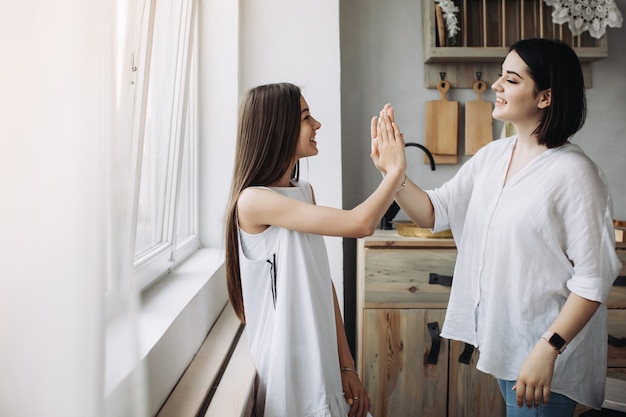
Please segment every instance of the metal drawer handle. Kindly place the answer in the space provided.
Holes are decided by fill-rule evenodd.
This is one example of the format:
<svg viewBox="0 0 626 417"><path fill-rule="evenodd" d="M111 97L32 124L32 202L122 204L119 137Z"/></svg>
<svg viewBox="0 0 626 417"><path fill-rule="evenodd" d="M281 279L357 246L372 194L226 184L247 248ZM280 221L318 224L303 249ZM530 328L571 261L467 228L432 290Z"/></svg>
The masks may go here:
<svg viewBox="0 0 626 417"><path fill-rule="evenodd" d="M430 273L429 276L429 284L437 284L450 287L452 284L453 277L452 276L442 275L435 273Z"/></svg>
<svg viewBox="0 0 626 417"><path fill-rule="evenodd" d="M437 364L440 350L440 345L441 343L439 335L440 332L438 322L432 322L427 324L428 329L432 342L430 351L426 359L426 364Z"/></svg>
<svg viewBox="0 0 626 417"><path fill-rule="evenodd" d="M608 344L613 346L620 347L625 347L626 345L626 338L619 338L609 335L608 336Z"/></svg>
<svg viewBox="0 0 626 417"><path fill-rule="evenodd" d="M463 352L461 354L458 359L459 363L468 364L470 364L471 358L474 350L474 346L471 344L465 343L465 347Z"/></svg>

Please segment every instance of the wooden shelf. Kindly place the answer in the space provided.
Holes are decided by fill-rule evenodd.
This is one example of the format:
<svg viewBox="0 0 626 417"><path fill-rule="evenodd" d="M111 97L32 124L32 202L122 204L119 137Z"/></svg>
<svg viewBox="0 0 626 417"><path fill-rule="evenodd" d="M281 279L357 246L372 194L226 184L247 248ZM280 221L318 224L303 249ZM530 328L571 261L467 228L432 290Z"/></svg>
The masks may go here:
<svg viewBox="0 0 626 417"><path fill-rule="evenodd" d="M447 80L452 84L452 88L471 88L478 72L482 74L481 79L489 84L494 82L510 46L517 40L532 37L540 37L563 40L575 50L582 64L587 88L591 88L591 71L589 63L608 56L608 47L607 34L600 39L594 39L586 32L578 36L573 36L567 25L557 25L552 23L551 16L552 8L540 0L454 0L459 10L457 14L460 30L454 39L454 45L449 45L450 39L443 37L444 46L439 42L434 0L423 0L423 25L425 76L425 84L427 88L435 88L440 80L440 73L445 72Z"/></svg>

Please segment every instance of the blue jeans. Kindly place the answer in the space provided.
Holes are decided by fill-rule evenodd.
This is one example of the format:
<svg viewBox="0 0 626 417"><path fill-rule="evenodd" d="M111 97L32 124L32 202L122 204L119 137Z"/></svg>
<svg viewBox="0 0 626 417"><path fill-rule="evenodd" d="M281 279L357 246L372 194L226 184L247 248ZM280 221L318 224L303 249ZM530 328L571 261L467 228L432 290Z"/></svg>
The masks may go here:
<svg viewBox="0 0 626 417"><path fill-rule="evenodd" d="M506 417L573 417L576 405L576 402L561 394L551 392L548 404L542 404L536 408L528 408L524 403L521 408L517 406L516 399L516 392L512 389L516 381L497 380L506 404Z"/></svg>

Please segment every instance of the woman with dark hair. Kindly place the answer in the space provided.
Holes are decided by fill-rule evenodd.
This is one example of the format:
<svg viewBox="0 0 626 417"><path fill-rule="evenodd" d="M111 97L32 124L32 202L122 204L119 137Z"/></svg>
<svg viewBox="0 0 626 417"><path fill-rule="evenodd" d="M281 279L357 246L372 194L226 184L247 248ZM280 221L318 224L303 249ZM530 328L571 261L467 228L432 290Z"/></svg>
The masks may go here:
<svg viewBox="0 0 626 417"><path fill-rule="evenodd" d="M565 43L542 39L527 39L513 44L502 66L502 75L491 85L496 94L493 118L513 123L518 134L489 143L463 165L452 179L436 189L424 191L407 179L405 188L395 196L398 204L417 225L438 231L451 228L458 251L451 293L441 336L471 344L481 350L477 368L497 378L507 407L507 416L573 416L576 402L599 409L604 399L607 352L607 311L604 303L622 266L615 252L611 198L602 170L569 138L583 126L586 114L585 94L582 71L576 53Z"/></svg>
<svg viewBox="0 0 626 417"><path fill-rule="evenodd" d="M316 205L312 187L298 176L298 160L318 154L316 134L321 125L311 114L307 103L297 86L284 83L259 86L248 91L241 103L231 195L226 218L226 272L230 300L240 320L246 323L251 355L259 376L255 410L258 417L363 417L369 414L370 400L355 370L355 364L349 349L331 276L323 236L361 237L372 234L402 183L406 165L402 135L386 114L377 121L378 136L374 139L382 151L379 163L388 174L371 196L351 211ZM387 107L386 111L393 117L393 111Z"/></svg>

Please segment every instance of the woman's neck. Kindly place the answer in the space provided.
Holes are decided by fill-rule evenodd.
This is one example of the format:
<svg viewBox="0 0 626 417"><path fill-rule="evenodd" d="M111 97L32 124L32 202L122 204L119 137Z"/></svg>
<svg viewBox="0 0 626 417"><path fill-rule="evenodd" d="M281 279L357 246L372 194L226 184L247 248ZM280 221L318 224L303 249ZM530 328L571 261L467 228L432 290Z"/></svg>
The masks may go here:
<svg viewBox="0 0 626 417"><path fill-rule="evenodd" d="M517 138L517 146L526 149L531 149L539 147L544 148L546 147L543 145L539 145L538 138L536 134L534 133L537 127L537 123L532 123L528 124L514 124L516 130Z"/></svg>
<svg viewBox="0 0 626 417"><path fill-rule="evenodd" d="M291 181L291 173L292 172L288 171L277 181L272 184L271 185L271 186L278 187L288 187L292 186Z"/></svg>

